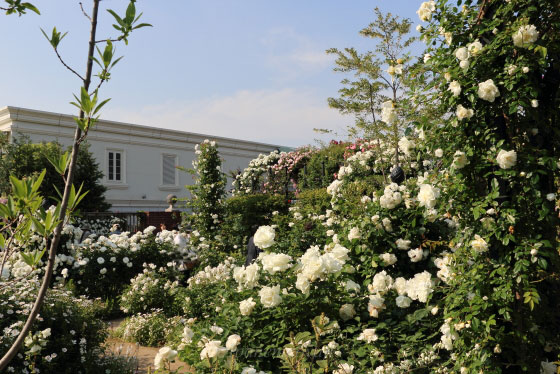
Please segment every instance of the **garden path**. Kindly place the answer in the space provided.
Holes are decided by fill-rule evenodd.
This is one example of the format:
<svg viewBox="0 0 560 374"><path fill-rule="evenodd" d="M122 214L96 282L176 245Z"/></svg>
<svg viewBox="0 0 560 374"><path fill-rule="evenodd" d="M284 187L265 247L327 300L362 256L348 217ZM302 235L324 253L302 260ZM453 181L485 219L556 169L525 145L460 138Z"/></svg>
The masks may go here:
<svg viewBox="0 0 560 374"><path fill-rule="evenodd" d="M112 352L117 355L130 358L131 356L136 362L136 369L135 374L146 374L154 372L153 364L155 355L158 353L159 348L141 346L134 343L125 342L119 339L111 337L106 342L106 347ZM193 373L194 371L188 369L184 363L177 361L171 364L171 369L173 370L182 369L177 373ZM110 330L115 330L124 319L116 319L118 320L109 321L110 326Z"/></svg>

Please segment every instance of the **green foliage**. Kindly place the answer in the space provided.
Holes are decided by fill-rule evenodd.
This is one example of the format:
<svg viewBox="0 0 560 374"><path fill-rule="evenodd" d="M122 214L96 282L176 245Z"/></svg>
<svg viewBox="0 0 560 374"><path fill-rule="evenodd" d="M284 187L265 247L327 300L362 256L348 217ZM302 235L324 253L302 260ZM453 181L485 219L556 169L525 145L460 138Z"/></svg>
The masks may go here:
<svg viewBox="0 0 560 374"><path fill-rule="evenodd" d="M159 309L152 312L139 314L125 319L115 332L116 336L126 341L138 343L143 346L156 347L164 345L169 339L170 335L174 333L175 328L178 324L178 317L171 319Z"/></svg>
<svg viewBox="0 0 560 374"><path fill-rule="evenodd" d="M144 313L154 311L158 309L164 310L166 314L171 315L178 312L172 308L178 288L178 281L173 281L169 279L174 277L170 269L160 268L158 272L153 265L153 270L146 269L135 277L130 280L130 285L125 288L120 298L121 309L128 314Z"/></svg>
<svg viewBox="0 0 560 374"><path fill-rule="evenodd" d="M405 93L407 89L407 76L409 68L408 64L410 60L408 48L416 39L409 36L412 23L409 19L402 20L397 16L390 14L383 14L379 9L375 8L376 19L359 33L363 36L374 39L376 43L375 52L360 53L354 48L347 48L343 51L333 48L326 51L337 56L335 71L353 75L353 80L346 78L341 83L345 86L339 90L340 98L329 98L329 105L344 114L350 114L355 116L355 126L349 128L349 132L352 137L364 137L384 143L390 144L395 148L399 138L408 126L411 114L408 99ZM388 122L381 118L382 104L387 101L398 102L397 109L400 119Z"/></svg>
<svg viewBox="0 0 560 374"><path fill-rule="evenodd" d="M58 191L64 191L64 181L60 173L67 170L68 157L59 143L48 143L32 144L28 138L22 137L14 137L13 143L9 144L4 139L2 157L0 161L0 190L3 195L9 195L13 189L7 184L9 174L21 178L36 175L46 169L46 173L40 191L46 202L46 207L53 204L60 199ZM81 187L81 191L88 191L87 198L82 201L79 206L80 211L107 211L110 207L104 196L106 189L100 182L103 176L98 163L89 151L87 146L83 145L80 149L74 179L74 184Z"/></svg>
<svg viewBox="0 0 560 374"><path fill-rule="evenodd" d="M450 170L441 177L443 199L451 202L446 208L452 215L461 215L460 226L453 241L459 244L454 256L456 277L452 280L446 300L446 317L458 321L472 320L472 329L460 334L454 347L457 360L450 367L463 366L490 373L538 372L542 361L553 361L558 355L560 323L553 300L559 293L558 218L556 203L560 134L557 127L550 125L558 120L557 102L560 95L557 82L560 75L558 37L560 18L557 3L543 0L479 3L466 2L459 8L452 4L438 4L432 23L423 33L432 57L431 62L423 66L427 84L425 102L437 103L439 113L447 113L445 122L426 117L421 125L429 137L425 153L440 147L446 156L443 166ZM463 167L453 167L453 155L458 151L464 152L468 163ZM493 85L500 94L495 97L484 97L482 82ZM512 151L516 154L515 162L500 162L500 153ZM459 105L472 110L472 117L459 118ZM534 26L533 32L527 32L521 44L518 39L521 28ZM475 243L482 239L487 245L488 252L476 251ZM444 42L436 30L439 26L453 38ZM455 95L447 88L453 81L462 89ZM467 48L468 55L455 54L461 48ZM478 353L472 354L473 344L479 344Z"/></svg>
<svg viewBox="0 0 560 374"><path fill-rule="evenodd" d="M331 142L329 145L319 150L313 154L303 168L299 170L298 186L301 190L319 188L325 188L334 180L334 176L338 171L341 165L344 163L345 143Z"/></svg>
<svg viewBox="0 0 560 374"><path fill-rule="evenodd" d="M72 296L70 292L66 291L53 289L47 295L45 304L41 312L41 318L34 323L33 332L39 332L50 329L39 353L31 355L27 353L31 347L26 344L21 355L17 356L9 365L7 371L22 372L31 365L38 371L55 373L83 372L92 374L102 372L107 368L118 366L113 360L100 357L104 350L102 346L108 334L104 323L97 317L101 308L100 303ZM0 289L0 314L4 317L0 318L0 327L4 332L0 337L0 353L5 352L15 337L9 332L13 332L22 326L26 316L26 310L34 300L38 285L36 281L22 281L4 285Z"/></svg>
<svg viewBox="0 0 560 374"><path fill-rule="evenodd" d="M237 246L241 255L245 255L245 246L249 238L254 234L255 226L265 225L271 220L273 211L277 214L284 214L287 210L287 202L284 195L264 194L252 194L250 195L240 195L228 198L225 202L225 218L223 226L224 237L227 243L231 246Z"/></svg>
<svg viewBox="0 0 560 374"><path fill-rule="evenodd" d="M193 161L194 169L188 170L182 169L193 175L196 183L186 186L191 195L186 201L187 212L183 213L183 225L192 230L191 243L196 250L204 267L211 259L216 257L217 253L213 251L207 251L211 244L219 248L218 252L223 253L228 250L223 244L222 225L225 213L224 202L226 195L225 188L227 179L221 168L222 162L218 152L216 143L207 139L202 143L196 146L197 160Z"/></svg>
<svg viewBox="0 0 560 374"><path fill-rule="evenodd" d="M26 2L22 2L22 0L4 0L6 7L0 7L0 10L6 11L6 15L14 14L18 14L20 16L27 13L28 9L29 10L36 13L36 14L40 14L39 10L31 3Z"/></svg>

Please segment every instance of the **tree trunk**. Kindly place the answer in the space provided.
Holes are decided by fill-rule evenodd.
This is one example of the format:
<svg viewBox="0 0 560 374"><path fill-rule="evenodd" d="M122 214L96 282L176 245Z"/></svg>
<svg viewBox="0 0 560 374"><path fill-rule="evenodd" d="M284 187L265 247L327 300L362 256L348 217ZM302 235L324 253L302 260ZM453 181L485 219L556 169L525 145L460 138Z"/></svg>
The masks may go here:
<svg viewBox="0 0 560 374"><path fill-rule="evenodd" d="M13 358L18 352L25 338L30 331L43 304L51 279L55 261L57 248L60 240L61 234L66 217L66 213L74 175L79 148L79 142L82 135L80 128L76 128L72 149L71 160L68 169L67 177L61 204L59 217L60 222L55 229L54 236L50 244L48 261L43 281L30 314L20 333L6 354L0 360L0 372L2 372ZM93 8L91 20L91 28L85 80L83 82L83 87L88 91L91 80L93 59L95 48L95 41L97 22L99 4L100 0L93 0ZM83 119L85 115L82 109L79 113L79 118Z"/></svg>

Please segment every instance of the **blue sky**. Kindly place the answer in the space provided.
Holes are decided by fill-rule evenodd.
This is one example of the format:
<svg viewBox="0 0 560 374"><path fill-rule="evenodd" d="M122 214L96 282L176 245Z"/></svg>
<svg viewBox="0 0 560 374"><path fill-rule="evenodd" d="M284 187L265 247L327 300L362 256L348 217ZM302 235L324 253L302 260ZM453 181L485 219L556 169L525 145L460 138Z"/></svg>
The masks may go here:
<svg viewBox="0 0 560 374"><path fill-rule="evenodd" d="M416 13L421 1L411 0L303 0L172 0L158 1L138 0L137 9L144 12L143 20L154 25L133 33L128 46L118 45L118 53L126 56L114 69L113 78L99 93L104 98L113 98L102 113L103 118L152 126L293 146L313 143L318 136L312 128L328 128L342 133L353 118L341 116L327 105L327 98L337 95L343 75L333 72L333 58L323 52L329 47L343 48L353 46L363 51L373 50L372 40L359 36L358 31L373 21L373 9L377 6L383 11L409 18L418 23ZM73 114L74 108L68 104L74 92L78 92L80 81L61 66L39 28L51 31L53 26L68 33L60 48L63 58L80 72L84 72L89 28L76 0L34 0L42 15L0 17L0 38L4 51L0 64L3 73L0 106L9 105ZM123 13L128 0L103 0L101 4L99 39L113 35L107 8ZM85 8L89 10L89 0L83 0Z"/></svg>

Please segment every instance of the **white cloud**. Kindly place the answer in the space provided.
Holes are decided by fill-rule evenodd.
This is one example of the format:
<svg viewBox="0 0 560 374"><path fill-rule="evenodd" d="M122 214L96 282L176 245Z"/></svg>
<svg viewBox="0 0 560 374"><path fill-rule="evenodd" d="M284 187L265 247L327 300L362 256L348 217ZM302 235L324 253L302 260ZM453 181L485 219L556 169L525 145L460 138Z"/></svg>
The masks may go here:
<svg viewBox="0 0 560 374"><path fill-rule="evenodd" d="M278 81L296 80L300 77L319 72L325 69L332 67L334 63L334 56L327 55L324 48L316 41L303 34L297 32L292 28L289 27L285 28L275 28L271 29L259 40L264 49L266 62L274 71L278 75Z"/></svg>
<svg viewBox="0 0 560 374"><path fill-rule="evenodd" d="M326 99L316 97L310 92L290 89L245 91L238 91L229 96L210 98L187 102L171 101L153 105L136 110L138 108L107 108L104 112L104 118L113 120L217 136L237 138L286 146L297 146L314 143L314 139L330 140L330 136L321 136L314 132L312 128L327 128L340 132L351 119L340 115L336 110L329 108Z"/></svg>

